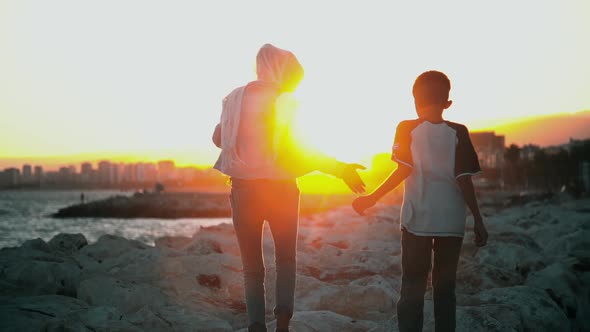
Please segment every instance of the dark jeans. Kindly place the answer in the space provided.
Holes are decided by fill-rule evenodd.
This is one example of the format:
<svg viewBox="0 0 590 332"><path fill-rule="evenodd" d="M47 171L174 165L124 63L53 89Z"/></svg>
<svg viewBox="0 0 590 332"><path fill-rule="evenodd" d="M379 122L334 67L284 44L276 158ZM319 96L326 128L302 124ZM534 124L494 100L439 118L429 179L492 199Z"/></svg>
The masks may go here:
<svg viewBox="0 0 590 332"><path fill-rule="evenodd" d="M455 289L456 273L463 238L455 237L439 237L417 236L403 229L402 234L402 283L400 297L397 306L399 332L422 331L423 323L423 316L424 296L427 284L428 275L431 269L431 253L434 252L434 262L432 270L432 278L435 326L436 332L449 331L455 331L456 319L455 315L456 307Z"/></svg>
<svg viewBox="0 0 590 332"><path fill-rule="evenodd" d="M262 249L262 233L264 221L268 221L275 245L276 279L276 306L274 310L275 315L282 314L291 317L293 313L296 272L296 244L298 228L299 204L300 192L295 180L284 181L264 180L248 180L232 179L231 200L233 222L239 245L243 264L245 293L249 321L250 325L256 324L261 327L265 322L265 289L264 285L265 271Z"/></svg>

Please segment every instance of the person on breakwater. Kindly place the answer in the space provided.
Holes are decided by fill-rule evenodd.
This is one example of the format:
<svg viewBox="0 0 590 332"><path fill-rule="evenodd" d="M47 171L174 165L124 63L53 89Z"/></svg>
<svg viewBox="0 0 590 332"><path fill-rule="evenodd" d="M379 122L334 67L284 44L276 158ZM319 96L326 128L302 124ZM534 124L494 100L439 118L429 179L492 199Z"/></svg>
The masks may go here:
<svg viewBox="0 0 590 332"><path fill-rule="evenodd" d="M289 51L265 43L256 56L257 80L235 89L223 101L221 120L214 130L213 143L222 150L214 168L229 176L231 181L231 192L230 197L233 222L239 245L243 264L246 303L249 321L249 332L266 331L265 316L265 290L264 286L265 270L262 253L262 230L265 219L269 224L275 245L276 277L276 306L273 311L277 322L277 331L287 331L293 314L296 271L296 247L298 227L300 192L295 178L314 170L318 170L341 178L353 192L362 193L366 187L355 170L365 168L357 164L347 164L326 156L301 141L298 137L294 119L296 103L292 95L303 77L304 71L295 55Z"/></svg>
<svg viewBox="0 0 590 332"><path fill-rule="evenodd" d="M418 119L403 121L397 126L393 149L392 159L398 163L398 168L371 194L353 200L353 208L360 214L372 206L383 196L404 181L404 199L401 212L402 248L402 284L397 309L398 324L401 332L422 330L424 297L433 252L432 280L435 324L436 331L454 331L456 323L456 306L455 291L456 273L465 229L466 205L474 216L475 245L483 247L486 243L488 235L478 207L471 176L481 171L477 155L470 140L468 129L463 125L444 120L441 114L453 104L449 99L450 81L444 73L436 71L427 71L418 76L412 88Z"/></svg>

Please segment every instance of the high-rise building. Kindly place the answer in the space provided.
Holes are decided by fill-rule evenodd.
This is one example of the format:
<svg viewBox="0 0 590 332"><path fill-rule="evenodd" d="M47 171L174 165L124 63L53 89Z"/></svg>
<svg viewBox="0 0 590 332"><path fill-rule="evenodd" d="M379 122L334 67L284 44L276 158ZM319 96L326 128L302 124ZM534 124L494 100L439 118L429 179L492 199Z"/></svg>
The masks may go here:
<svg viewBox="0 0 590 332"><path fill-rule="evenodd" d="M111 183L119 183L121 179L121 172L122 168L120 164L111 164Z"/></svg>
<svg viewBox="0 0 590 332"><path fill-rule="evenodd" d="M89 162L85 162L81 164L81 174L91 174L93 169L92 168L92 164Z"/></svg>
<svg viewBox="0 0 590 332"><path fill-rule="evenodd" d="M174 161L170 160L164 160L158 162L158 179L159 181L163 181L170 180L175 178L175 165Z"/></svg>
<svg viewBox="0 0 590 332"><path fill-rule="evenodd" d="M142 183L146 181L146 175L145 164L140 162L134 165L134 171L136 179L137 182Z"/></svg>
<svg viewBox="0 0 590 332"><path fill-rule="evenodd" d="M537 152L541 150L540 146L529 144L528 144L521 147L519 155L520 159L530 161L534 160L534 157Z"/></svg>
<svg viewBox="0 0 590 332"><path fill-rule="evenodd" d="M145 177L145 181L143 182L154 182L158 180L158 171L156 165L153 163L146 163L145 165L144 163Z"/></svg>
<svg viewBox="0 0 590 332"><path fill-rule="evenodd" d="M81 164L81 165L79 177L81 183L86 184L93 182L93 173L92 164L89 162L85 162Z"/></svg>
<svg viewBox="0 0 590 332"><path fill-rule="evenodd" d="M504 164L505 142L505 135L496 136L494 131L491 132L474 132L470 134L470 137L474 147L478 155L479 161L482 168L500 169Z"/></svg>
<svg viewBox="0 0 590 332"><path fill-rule="evenodd" d="M60 167L58 171L58 180L59 184L71 184L75 182L75 175L76 175L75 171L75 167L71 166L68 166L64 167Z"/></svg>
<svg viewBox="0 0 590 332"><path fill-rule="evenodd" d="M34 167L34 178L35 182L40 183L42 182L43 178L43 167L38 165Z"/></svg>
<svg viewBox="0 0 590 332"><path fill-rule="evenodd" d="M113 182L112 169L110 161L100 161L98 164L98 181L102 184L109 184Z"/></svg>
<svg viewBox="0 0 590 332"><path fill-rule="evenodd" d="M33 180L32 168L31 165L27 164L24 164L22 168L22 183L31 183Z"/></svg>
<svg viewBox="0 0 590 332"><path fill-rule="evenodd" d="M18 184L19 184L20 177L20 173L19 169L15 168L8 168L1 172L0 173L0 187L7 187L14 186Z"/></svg>
<svg viewBox="0 0 590 332"><path fill-rule="evenodd" d="M123 181L126 182L137 182L136 171L136 165L134 164L127 164L125 165L124 166L124 170Z"/></svg>

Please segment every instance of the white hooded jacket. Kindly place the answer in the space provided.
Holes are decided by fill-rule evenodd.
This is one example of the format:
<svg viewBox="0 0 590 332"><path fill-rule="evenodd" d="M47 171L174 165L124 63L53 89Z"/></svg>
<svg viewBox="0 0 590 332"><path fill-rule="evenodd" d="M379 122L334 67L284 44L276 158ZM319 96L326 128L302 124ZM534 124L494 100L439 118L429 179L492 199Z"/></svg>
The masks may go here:
<svg viewBox="0 0 590 332"><path fill-rule="evenodd" d="M233 90L224 100L220 123L217 127L214 136L216 143L222 150L214 168L229 176L244 179L285 179L294 178L316 169L333 174L338 174L341 164L334 159L324 156L310 148L304 150L298 149L292 140L295 104L287 91L292 91L303 75L303 69L296 58L291 52L266 44L260 50L256 58L258 80Z"/></svg>

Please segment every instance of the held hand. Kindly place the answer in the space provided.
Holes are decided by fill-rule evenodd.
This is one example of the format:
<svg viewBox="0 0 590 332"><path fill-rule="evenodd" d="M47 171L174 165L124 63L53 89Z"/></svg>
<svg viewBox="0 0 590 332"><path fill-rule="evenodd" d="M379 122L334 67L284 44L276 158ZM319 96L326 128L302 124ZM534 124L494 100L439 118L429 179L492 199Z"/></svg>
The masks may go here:
<svg viewBox="0 0 590 332"><path fill-rule="evenodd" d="M482 220L481 216L478 216L474 217L474 229L475 239L474 241L476 246L481 247L485 246L487 242L488 237L488 233L484 224Z"/></svg>
<svg viewBox="0 0 590 332"><path fill-rule="evenodd" d="M342 172L341 177L342 179L351 190L356 193L365 193L365 184L357 173L357 169L367 169L363 166L358 164L346 164Z"/></svg>
<svg viewBox="0 0 590 332"><path fill-rule="evenodd" d="M375 199L371 196L370 195L368 196L364 196L358 197L352 202L352 206L355 211L360 215L364 215L364 211L369 208L375 205L376 203Z"/></svg>

